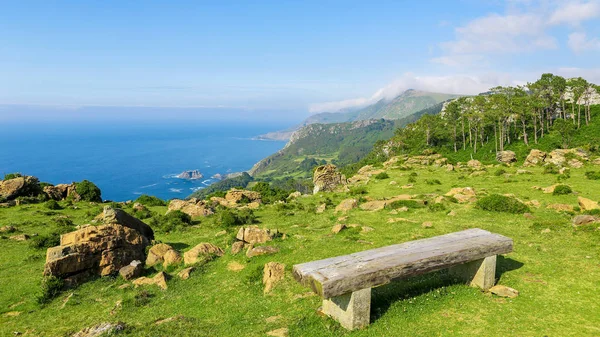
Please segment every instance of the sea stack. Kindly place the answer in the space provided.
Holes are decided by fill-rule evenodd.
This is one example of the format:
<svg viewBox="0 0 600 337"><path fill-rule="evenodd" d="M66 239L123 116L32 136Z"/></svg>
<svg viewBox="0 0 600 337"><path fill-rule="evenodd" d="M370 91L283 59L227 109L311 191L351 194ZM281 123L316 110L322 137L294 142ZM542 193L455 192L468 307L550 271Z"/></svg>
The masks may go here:
<svg viewBox="0 0 600 337"><path fill-rule="evenodd" d="M201 179L204 177L202 173L198 170L187 170L177 175L177 178L191 180Z"/></svg>

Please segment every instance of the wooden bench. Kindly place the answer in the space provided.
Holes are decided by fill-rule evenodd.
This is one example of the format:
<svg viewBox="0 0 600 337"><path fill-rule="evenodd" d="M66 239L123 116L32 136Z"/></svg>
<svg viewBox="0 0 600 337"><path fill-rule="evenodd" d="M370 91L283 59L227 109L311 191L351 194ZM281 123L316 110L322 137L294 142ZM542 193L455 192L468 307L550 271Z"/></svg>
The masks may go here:
<svg viewBox="0 0 600 337"><path fill-rule="evenodd" d="M392 281L448 268L452 274L464 280L469 284L487 290L495 284L496 255L512 252L513 243L512 239L480 229L470 229L445 235L403 243L360 252L296 265L292 269L296 280L307 286L323 298L323 312L338 321L347 329L353 330L367 326L370 322L371 288L386 284Z"/></svg>

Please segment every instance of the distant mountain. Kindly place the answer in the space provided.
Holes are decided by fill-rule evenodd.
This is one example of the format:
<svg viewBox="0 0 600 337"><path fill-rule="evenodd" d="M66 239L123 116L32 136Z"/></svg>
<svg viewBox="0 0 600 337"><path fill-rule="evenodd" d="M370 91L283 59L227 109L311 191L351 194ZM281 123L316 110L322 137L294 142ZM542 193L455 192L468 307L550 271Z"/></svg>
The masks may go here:
<svg viewBox="0 0 600 337"><path fill-rule="evenodd" d="M260 139L268 139L281 140L288 139L292 136L292 131L299 129L300 127L312 124L331 124L376 119L397 120L407 117L419 111L429 108L449 99L459 97L459 95L426 92L411 89L402 93L393 99L389 100L382 99L370 105L363 108L338 112L325 112L313 115L309 117L302 123L298 127L282 131L259 136Z"/></svg>

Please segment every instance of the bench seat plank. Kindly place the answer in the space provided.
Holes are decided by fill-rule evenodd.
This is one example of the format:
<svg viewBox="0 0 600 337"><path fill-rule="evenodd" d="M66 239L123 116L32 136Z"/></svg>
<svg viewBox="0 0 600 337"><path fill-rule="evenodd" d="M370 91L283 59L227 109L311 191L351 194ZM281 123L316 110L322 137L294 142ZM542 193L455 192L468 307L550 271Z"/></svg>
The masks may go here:
<svg viewBox="0 0 600 337"><path fill-rule="evenodd" d="M468 230L430 238L403 243L336 257L295 265L293 269L294 277L301 283L310 287L323 298L330 298L358 290L382 285L397 279L405 278L450 267L456 265L498 254L511 253L513 244L512 239L480 229L470 229Z"/></svg>

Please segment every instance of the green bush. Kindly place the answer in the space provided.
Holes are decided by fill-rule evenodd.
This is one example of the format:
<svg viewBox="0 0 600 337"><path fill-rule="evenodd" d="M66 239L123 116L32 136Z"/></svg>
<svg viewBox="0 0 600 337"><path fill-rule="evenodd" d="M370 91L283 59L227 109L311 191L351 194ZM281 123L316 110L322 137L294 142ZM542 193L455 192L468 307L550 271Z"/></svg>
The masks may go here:
<svg viewBox="0 0 600 337"><path fill-rule="evenodd" d="M409 176L408 181L408 183L416 183L417 180L416 179L414 176Z"/></svg>
<svg viewBox="0 0 600 337"><path fill-rule="evenodd" d="M58 202L54 200L48 200L44 205L47 209L54 210L58 210L62 209L62 208Z"/></svg>
<svg viewBox="0 0 600 337"><path fill-rule="evenodd" d="M503 169L499 169L495 171L494 174L496 176L500 176L505 174L506 172L507 171Z"/></svg>
<svg viewBox="0 0 600 337"><path fill-rule="evenodd" d="M493 194L482 198L477 201L476 207L487 211L498 212L502 212L516 214L521 214L529 211L529 208L524 204L514 198L496 194Z"/></svg>
<svg viewBox="0 0 600 337"><path fill-rule="evenodd" d="M87 180L84 180L75 184L75 189L83 201L98 202L102 202L101 194L101 190L93 183Z"/></svg>
<svg viewBox="0 0 600 337"><path fill-rule="evenodd" d="M39 235L32 237L29 242L29 246L34 249L38 249L41 250L60 245L60 233L56 231L52 232L52 233L44 235Z"/></svg>
<svg viewBox="0 0 600 337"><path fill-rule="evenodd" d="M424 208L425 206L424 204L414 200L398 200L393 202L386 206L388 208L393 209L397 209L402 207L413 208Z"/></svg>
<svg viewBox="0 0 600 337"><path fill-rule="evenodd" d="M367 190L365 186L356 186L351 188L350 189L349 194L353 196L367 194Z"/></svg>
<svg viewBox="0 0 600 337"><path fill-rule="evenodd" d="M146 206L165 206L168 204L163 200L154 196L147 195L143 194L134 201L136 202Z"/></svg>
<svg viewBox="0 0 600 337"><path fill-rule="evenodd" d="M282 201L286 200L290 193L294 192L288 189L284 189L277 187L273 186L267 182L258 182L250 189L261 194L261 200L267 204L271 204L278 201Z"/></svg>
<svg viewBox="0 0 600 337"><path fill-rule="evenodd" d="M224 227L228 227L253 224L257 222L257 219L253 211L249 209L237 210L223 209L218 211L216 220L220 225Z"/></svg>
<svg viewBox="0 0 600 337"><path fill-rule="evenodd" d="M547 165L543 167L545 168L544 169L543 174L559 174L559 168L555 165Z"/></svg>
<svg viewBox="0 0 600 337"><path fill-rule="evenodd" d="M54 276L50 276L42 278L41 287L41 294L37 298L37 302L40 304L45 304L49 302L60 294L64 286L64 281L61 279Z"/></svg>
<svg viewBox="0 0 600 337"><path fill-rule="evenodd" d="M567 195L572 193L573 192L570 186L566 185L559 185L557 186L556 186L553 192L553 195Z"/></svg>
<svg viewBox="0 0 600 337"><path fill-rule="evenodd" d="M589 171L585 173L586 178L592 180L600 180L600 172L593 171Z"/></svg>
<svg viewBox="0 0 600 337"><path fill-rule="evenodd" d="M22 174L20 173L9 173L4 176L4 180L6 180L13 179L18 177L22 177Z"/></svg>
<svg viewBox="0 0 600 337"><path fill-rule="evenodd" d="M430 204L428 207L429 211L434 212L446 211L448 209L441 203L433 203L435 204Z"/></svg>
<svg viewBox="0 0 600 337"><path fill-rule="evenodd" d="M189 215L178 210L174 210L176 211L171 211L165 215L157 215L151 218L147 223L155 230L161 232L171 232L180 230L184 229L188 227L192 224L192 220Z"/></svg>
<svg viewBox="0 0 600 337"><path fill-rule="evenodd" d="M191 216L179 210L174 210L176 211L171 211L164 216L164 219L168 221L169 222L174 222L179 224L188 225L188 226L192 224L192 220Z"/></svg>
<svg viewBox="0 0 600 337"><path fill-rule="evenodd" d="M440 185L442 184L440 180L436 179L426 179L426 183L429 185Z"/></svg>
<svg viewBox="0 0 600 337"><path fill-rule="evenodd" d="M389 177L389 176L386 172L382 172L380 173L376 175L375 174L375 179L383 180L384 179L388 179Z"/></svg>

